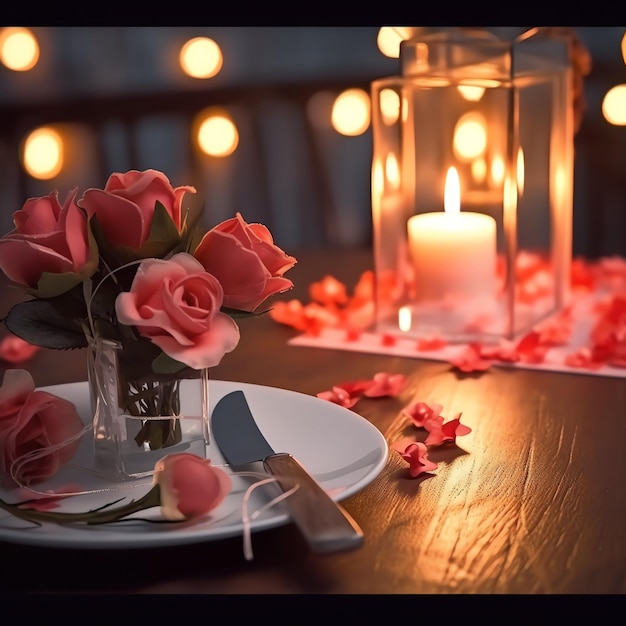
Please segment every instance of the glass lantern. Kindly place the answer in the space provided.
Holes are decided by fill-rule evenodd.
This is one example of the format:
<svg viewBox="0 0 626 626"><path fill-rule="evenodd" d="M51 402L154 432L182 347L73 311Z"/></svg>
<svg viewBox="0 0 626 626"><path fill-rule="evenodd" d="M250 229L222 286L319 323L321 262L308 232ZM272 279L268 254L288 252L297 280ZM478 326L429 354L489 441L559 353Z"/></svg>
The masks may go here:
<svg viewBox="0 0 626 626"><path fill-rule="evenodd" d="M483 341L493 343L502 338L513 339L560 310L568 303L572 240L573 170L573 103L569 40L550 35L538 27L508 43L484 31L435 33L400 43L401 76L378 79L371 84L373 144L372 173L372 208L376 286L376 332L406 337L438 337L451 342Z"/></svg>

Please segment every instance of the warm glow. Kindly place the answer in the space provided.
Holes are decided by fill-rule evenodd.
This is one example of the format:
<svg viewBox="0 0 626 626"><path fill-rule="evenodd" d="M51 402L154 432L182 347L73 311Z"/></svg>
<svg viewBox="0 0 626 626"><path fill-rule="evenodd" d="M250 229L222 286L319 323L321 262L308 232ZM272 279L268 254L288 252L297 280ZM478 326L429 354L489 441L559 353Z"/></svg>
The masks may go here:
<svg viewBox="0 0 626 626"><path fill-rule="evenodd" d="M398 121L400 112L400 98L397 92L391 89L382 89L379 95L380 103L380 109L383 121L387 125L392 125Z"/></svg>
<svg viewBox="0 0 626 626"><path fill-rule="evenodd" d="M471 164L471 171L473 180L477 183L483 183L486 177L487 170L487 166L484 158L480 157L473 160Z"/></svg>
<svg viewBox="0 0 626 626"><path fill-rule="evenodd" d="M392 190L398 190L400 186L400 175L398 163L396 156L391 152L387 157L385 163L385 172L386 178L389 183Z"/></svg>
<svg viewBox="0 0 626 626"><path fill-rule="evenodd" d="M370 118L370 99L368 94L362 89L349 89L338 95L332 107L331 119L333 127L338 133L349 136L356 136L365 132L369 126Z"/></svg>
<svg viewBox="0 0 626 626"><path fill-rule="evenodd" d="M221 50L217 43L211 39L204 37L197 37L186 42L181 49L179 57L180 66L187 75L196 78L210 78L216 75L220 71L223 62L223 58Z"/></svg>
<svg viewBox="0 0 626 626"><path fill-rule="evenodd" d="M411 33L411 29L407 27L398 27L386 26L380 28L377 37L377 45L380 51L386 56L392 58L399 58L400 50L400 43L410 37Z"/></svg>
<svg viewBox="0 0 626 626"><path fill-rule="evenodd" d="M23 168L34 178L45 180L51 179L58 175L62 168L63 164L63 142L61 137L58 132L48 127L42 127L31 132L24 142L23 153Z"/></svg>
<svg viewBox="0 0 626 626"><path fill-rule="evenodd" d="M557 196L563 197L562 196L567 193L568 187L567 182L567 178L565 172L562 167L558 167L556 171L555 178L555 188Z"/></svg>
<svg viewBox="0 0 626 626"><path fill-rule="evenodd" d="M383 191L384 187L384 175L383 168L378 158L373 159L372 172L372 192L373 196L377 197L381 195Z"/></svg>
<svg viewBox="0 0 626 626"><path fill-rule="evenodd" d="M37 39L31 31L25 28L15 27L3 28L0 34L0 61L8 68L15 71L26 71L32 69L38 62L40 53Z"/></svg>
<svg viewBox="0 0 626 626"><path fill-rule="evenodd" d="M524 186L525 169L523 148L522 150L521 145L518 152L517 165L517 172L518 188L518 192L520 196L523 194Z"/></svg>
<svg viewBox="0 0 626 626"><path fill-rule="evenodd" d="M505 214L511 214L515 212L517 208L517 198L516 187L511 182L510 177L507 176L504 181L503 192L503 202L504 210Z"/></svg>
<svg viewBox="0 0 626 626"><path fill-rule="evenodd" d="M626 33L625 33L622 39L621 44L621 50L624 63L626 63Z"/></svg>
<svg viewBox="0 0 626 626"><path fill-rule="evenodd" d="M490 174L492 182L496 187L500 185L504 179L505 175L505 165L503 157L500 155L495 155L492 160L491 165L491 170Z"/></svg>
<svg viewBox="0 0 626 626"><path fill-rule="evenodd" d="M408 332L411 328L412 317L409 307L404 306L399 308L398 313L398 326L401 332Z"/></svg>
<svg viewBox="0 0 626 626"><path fill-rule="evenodd" d="M472 85L459 85L458 90L465 100L475 102L480 100L485 92L485 88L483 87Z"/></svg>
<svg viewBox="0 0 626 626"><path fill-rule="evenodd" d="M208 110L200 114L196 127L197 128L196 137L200 149L206 154L210 156L224 157L233 153L238 146L239 138L238 132L236 127L232 120L226 113L220 110Z"/></svg>
<svg viewBox="0 0 626 626"><path fill-rule="evenodd" d="M473 159L481 155L485 152L487 141L486 125L483 117L479 113L471 112L462 116L457 123L454 134L453 147L455 155L460 159L469 160Z"/></svg>
<svg viewBox="0 0 626 626"><path fill-rule="evenodd" d="M613 87L605 94L602 104L602 112L605 118L609 123L620 126L626 125L626 85L622 84Z"/></svg>
<svg viewBox="0 0 626 626"><path fill-rule="evenodd" d="M460 182L458 172L455 167L450 167L447 173L446 177L444 195L444 209L447 214L458 214L460 211Z"/></svg>

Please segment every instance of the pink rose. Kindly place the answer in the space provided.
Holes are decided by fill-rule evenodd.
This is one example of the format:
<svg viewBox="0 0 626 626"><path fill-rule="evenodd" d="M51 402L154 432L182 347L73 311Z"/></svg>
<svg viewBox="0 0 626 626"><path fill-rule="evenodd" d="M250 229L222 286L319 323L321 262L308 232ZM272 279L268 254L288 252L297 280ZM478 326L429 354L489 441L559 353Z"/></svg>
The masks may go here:
<svg viewBox="0 0 626 626"><path fill-rule="evenodd" d="M97 248L91 241L87 218L76 203L77 187L69 193L63 206L59 203L56 189L46 196L27 199L21 210L13 214L14 229L0 239L0 268L11 281L27 287L38 297L52 297L65 292L92 275L97 268ZM40 281L44 273L59 275L55 280Z"/></svg>
<svg viewBox="0 0 626 626"><path fill-rule="evenodd" d="M169 356L195 369L207 368L219 364L224 354L233 350L239 342L239 328L230 316L220 312L223 299L223 290L217 279L206 271L194 257L186 253L178 253L168 260L146 259L140 264L129 292L121 292L116 299L116 314L121 323L134 326L141 335L148 338Z"/></svg>
<svg viewBox="0 0 626 626"><path fill-rule="evenodd" d="M178 231L181 227L181 204L185 193L196 193L196 189L191 186L172 187L168 178L160 171L150 169L143 171L131 170L125 173L112 173L103 189L93 188L86 190L79 203L87 212L90 217L95 214L109 245L116 247L126 246L138 251L148 239L157 201L163 205Z"/></svg>
<svg viewBox="0 0 626 626"><path fill-rule="evenodd" d="M5 372L3 383L0 389L0 469L3 474L3 485L7 487L24 486L41 482L55 474L60 467L72 458L78 447L83 424L74 404L67 400L40 390L36 390L32 376L26 370L12 369ZM41 451L51 450L48 454L44 454L17 467L14 479L11 475L11 466L15 460L36 450Z"/></svg>
<svg viewBox="0 0 626 626"><path fill-rule="evenodd" d="M16 363L28 360L40 349L39 346L33 345L12 333L9 333L0 339L0 359L9 362Z"/></svg>
<svg viewBox="0 0 626 626"><path fill-rule="evenodd" d="M182 453L165 456L155 464L154 482L160 486L160 503L162 516L169 520L184 520L198 517L217 507L231 490L231 479L224 471L212 465L210 460L206 460L192 454Z"/></svg>
<svg viewBox="0 0 626 626"><path fill-rule="evenodd" d="M274 244L270 231L262 224L247 224L239 212L236 217L224 221L206 233L193 254L205 268L219 280L224 290L224 307L252 312L264 301L272 295L283 292L293 287L292 281L283 277L284 273L295 265L296 259L288 255Z"/></svg>

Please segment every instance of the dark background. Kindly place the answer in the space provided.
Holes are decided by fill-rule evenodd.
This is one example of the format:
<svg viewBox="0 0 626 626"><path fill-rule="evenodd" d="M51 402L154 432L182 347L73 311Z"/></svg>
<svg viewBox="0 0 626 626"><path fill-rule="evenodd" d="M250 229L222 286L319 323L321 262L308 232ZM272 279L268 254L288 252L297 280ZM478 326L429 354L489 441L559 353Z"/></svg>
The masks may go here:
<svg viewBox="0 0 626 626"><path fill-rule="evenodd" d="M371 235L370 189L371 129L356 137L341 136L328 126L313 124L306 114L308 99L321 92L330 103L335 94L352 86L368 90L373 79L399 73L399 61L385 57L377 48L378 26L264 26L260 27L32 26L40 41L41 55L38 65L29 72L14 72L0 65L0 225L4 233L12 227L11 216L29 196L44 195L56 186L62 198L71 187L103 186L110 172L151 168L164 170L174 185L191 184L198 188L197 201L203 203L208 224L216 223L240 210L248 221L265 221L283 248L369 246ZM595 257L626 253L626 129L606 123L601 112L602 98L611 87L626 81L626 71L620 47L626 27L573 27L592 55L594 68L584 82L588 107L575 143L574 254ZM23 174L17 157L21 138L36 125L55 122L76 123L77 139L64 171L52 181L36 181ZM238 126L241 139L236 153L226 158L197 157L188 141L190 120L197 111L214 104L227 106ZM225 60L220 74L203 81L185 76L178 66L178 52L185 40L197 36L211 37L221 46ZM506 37L522 30L518 27L489 28Z"/></svg>

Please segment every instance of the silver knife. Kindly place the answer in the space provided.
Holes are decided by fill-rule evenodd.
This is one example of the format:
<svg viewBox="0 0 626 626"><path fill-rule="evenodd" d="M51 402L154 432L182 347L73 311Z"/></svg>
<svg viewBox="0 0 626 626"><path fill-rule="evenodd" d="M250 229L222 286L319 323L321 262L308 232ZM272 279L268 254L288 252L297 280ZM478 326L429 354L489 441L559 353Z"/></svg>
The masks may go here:
<svg viewBox="0 0 626 626"><path fill-rule="evenodd" d="M364 540L363 532L347 511L332 499L319 483L312 477L293 455L286 453L275 453L257 426L243 392L236 390L222 397L215 406L211 418L212 435L227 462L235 468L260 461L268 472L276 477L278 486L284 493L297 484L298 488L285 499L293 519L314 553L328 553L351 550L360 547Z"/></svg>

